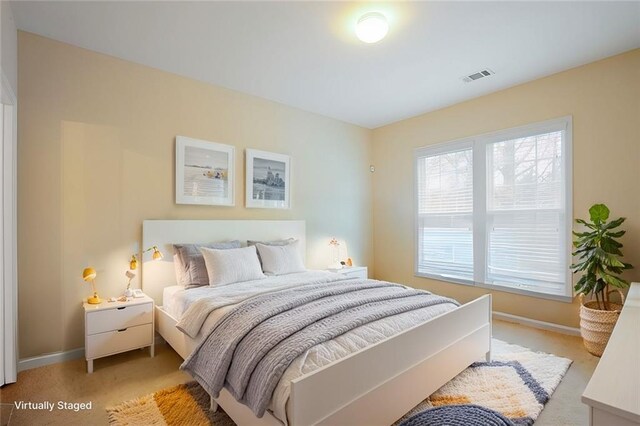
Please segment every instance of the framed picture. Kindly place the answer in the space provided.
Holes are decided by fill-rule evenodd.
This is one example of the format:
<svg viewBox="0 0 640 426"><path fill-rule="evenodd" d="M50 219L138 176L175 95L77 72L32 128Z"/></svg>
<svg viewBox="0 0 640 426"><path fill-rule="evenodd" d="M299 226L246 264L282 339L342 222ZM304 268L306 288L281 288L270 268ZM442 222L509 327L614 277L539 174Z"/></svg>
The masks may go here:
<svg viewBox="0 0 640 426"><path fill-rule="evenodd" d="M185 204L214 205L234 206L234 176L235 150L233 146L200 140L177 135L176 140L176 204Z"/></svg>
<svg viewBox="0 0 640 426"><path fill-rule="evenodd" d="M291 176L290 157L286 155L267 152L250 149L246 149L246 208L273 208L286 209L290 208Z"/></svg>

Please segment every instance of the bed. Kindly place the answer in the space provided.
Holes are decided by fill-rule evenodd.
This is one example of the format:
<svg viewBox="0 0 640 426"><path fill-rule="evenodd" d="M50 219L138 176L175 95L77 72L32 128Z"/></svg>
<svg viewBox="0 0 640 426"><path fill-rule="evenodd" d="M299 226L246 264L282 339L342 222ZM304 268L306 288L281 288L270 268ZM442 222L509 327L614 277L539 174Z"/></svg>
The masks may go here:
<svg viewBox="0 0 640 426"><path fill-rule="evenodd" d="M490 357L491 325L491 298L487 295L453 309L441 310L425 320L391 335L378 338L375 342L306 372L302 371L278 386L279 403L275 395L268 410L260 418L246 405L239 403L225 387L211 401L213 408L219 404L238 425L279 425L346 424L387 425L392 423L433 392L479 358ZM172 243L200 243L229 240L272 240L292 237L298 240L301 254L305 255L306 235L304 221L258 221L250 220L164 221L152 220L143 223L143 247L156 245L165 253L172 253ZM190 337L176 327L185 308L184 302L186 292L175 286L176 280L171 256L166 255L164 261L143 263L143 290L156 301L156 327L158 332L176 351L180 356L188 360L194 350L202 341L202 335ZM326 272L310 272L314 279L332 281L346 278ZM275 280L273 286L281 285Z"/></svg>

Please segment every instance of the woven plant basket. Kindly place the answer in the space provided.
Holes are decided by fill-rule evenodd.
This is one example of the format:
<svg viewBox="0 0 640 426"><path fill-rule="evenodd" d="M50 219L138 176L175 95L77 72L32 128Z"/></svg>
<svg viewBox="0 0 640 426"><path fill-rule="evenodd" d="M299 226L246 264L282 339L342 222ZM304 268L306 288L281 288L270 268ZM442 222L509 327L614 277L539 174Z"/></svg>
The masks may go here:
<svg viewBox="0 0 640 426"><path fill-rule="evenodd" d="M580 300L581 304L580 311L580 323L581 333L585 347L593 355L600 357L603 353L620 314L624 301L624 296L622 292L618 290L613 290L608 292L609 294L613 292L618 292L621 299L621 304L612 302L608 302L611 310L604 310L598 309L598 302L593 300L584 302L584 294L580 294Z"/></svg>

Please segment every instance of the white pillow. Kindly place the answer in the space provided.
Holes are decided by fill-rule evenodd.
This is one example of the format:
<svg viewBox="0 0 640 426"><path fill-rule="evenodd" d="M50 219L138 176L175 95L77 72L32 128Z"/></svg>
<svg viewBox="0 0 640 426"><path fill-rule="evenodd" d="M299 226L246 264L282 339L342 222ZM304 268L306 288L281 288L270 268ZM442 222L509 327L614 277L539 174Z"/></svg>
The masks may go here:
<svg viewBox="0 0 640 426"><path fill-rule="evenodd" d="M262 270L268 275L280 275L306 271L305 267L299 251L299 243L297 240L287 245L266 245L259 243L256 244L262 263Z"/></svg>
<svg viewBox="0 0 640 426"><path fill-rule="evenodd" d="M213 249L202 247L200 249L203 255L209 279L209 286L221 286L240 282L266 278L262 272L255 246L233 249Z"/></svg>

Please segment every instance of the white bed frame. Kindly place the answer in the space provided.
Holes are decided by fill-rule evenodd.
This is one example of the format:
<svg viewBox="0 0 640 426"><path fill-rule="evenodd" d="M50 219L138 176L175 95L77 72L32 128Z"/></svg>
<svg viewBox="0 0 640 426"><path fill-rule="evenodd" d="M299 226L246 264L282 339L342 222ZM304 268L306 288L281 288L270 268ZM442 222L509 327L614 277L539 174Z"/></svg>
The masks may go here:
<svg viewBox="0 0 640 426"><path fill-rule="evenodd" d="M291 426L313 425L390 425L472 363L484 357L489 361L491 354L491 295L485 295L439 316L296 379L292 381L290 398L287 409ZM172 254L172 243L199 243L237 239L241 241L279 239L293 237L301 241L301 251L305 250L305 221L210 220L192 221L187 220L165 221L152 220L143 222L143 248L156 245L166 254ZM163 287L176 284L172 255L165 255L164 261L143 263L143 290L160 305ZM268 412L259 419L244 405L237 402L224 388L218 398L212 401L213 410L219 404L238 425L281 426L282 422ZM190 354L197 342L175 329L176 320L159 306L156 306L156 327L161 336L184 358Z"/></svg>

